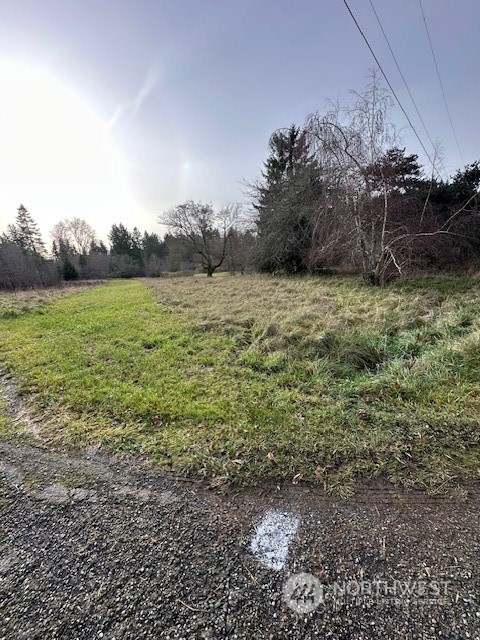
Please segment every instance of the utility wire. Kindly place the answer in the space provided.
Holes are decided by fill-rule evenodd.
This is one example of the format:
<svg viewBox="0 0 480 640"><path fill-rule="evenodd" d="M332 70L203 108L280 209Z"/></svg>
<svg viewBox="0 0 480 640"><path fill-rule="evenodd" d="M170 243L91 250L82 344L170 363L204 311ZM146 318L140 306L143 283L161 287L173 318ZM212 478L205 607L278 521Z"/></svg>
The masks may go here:
<svg viewBox="0 0 480 640"><path fill-rule="evenodd" d="M348 11L358 30L365 42L372 55L393 95L405 117L409 125L413 131L426 156L432 165L432 167L436 172L435 164L427 150L415 128L389 80L370 44L354 15L347 1L348 0L343 0L344 3Z"/></svg>
<svg viewBox="0 0 480 640"><path fill-rule="evenodd" d="M449 107L447 101L445 92L439 69L435 52L433 46L425 14L422 3L422 0L418 0L422 15L430 47L434 62L439 83L441 88L443 99L448 117L451 127L456 143L456 145L463 163L465 165L465 161L461 150L456 132L454 126Z"/></svg>
<svg viewBox="0 0 480 640"><path fill-rule="evenodd" d="M385 39L391 54L395 62L398 71L403 81L421 123L431 145L434 151L435 149L435 145L432 140L430 136L424 121L413 96L410 90L409 86L396 57L382 24L375 8L372 0L369 0L372 9L381 30Z"/></svg>

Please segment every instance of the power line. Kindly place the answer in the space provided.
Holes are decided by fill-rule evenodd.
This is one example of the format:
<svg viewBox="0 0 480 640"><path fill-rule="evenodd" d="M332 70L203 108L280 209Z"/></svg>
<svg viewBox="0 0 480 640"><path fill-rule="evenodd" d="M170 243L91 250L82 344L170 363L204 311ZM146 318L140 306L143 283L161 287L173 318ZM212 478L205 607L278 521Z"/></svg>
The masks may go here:
<svg viewBox="0 0 480 640"><path fill-rule="evenodd" d="M421 0L418 0L420 7L429 43L434 62L439 83L441 88L443 99L448 117L451 127L456 143L456 145L463 163L466 164L461 150L456 132L454 127L453 122L450 111L448 105L445 92L438 65L436 55L434 50L427 23L426 18Z"/></svg>
<svg viewBox="0 0 480 640"><path fill-rule="evenodd" d="M369 0L372 9L381 30L385 39L391 54L395 62L398 71L403 81L421 123L431 145L435 151L435 145L432 140L430 136L424 121L419 110L415 100L410 90L409 86L396 57L382 24L375 8L372 0Z"/></svg>
<svg viewBox="0 0 480 640"><path fill-rule="evenodd" d="M370 44L354 15L347 1L348 0L343 0L344 3L347 9L359 32L364 40L383 76L392 94L397 102L407 121L414 133L426 156L432 165L433 169L436 171L435 165L424 145L418 133L415 128L389 80Z"/></svg>

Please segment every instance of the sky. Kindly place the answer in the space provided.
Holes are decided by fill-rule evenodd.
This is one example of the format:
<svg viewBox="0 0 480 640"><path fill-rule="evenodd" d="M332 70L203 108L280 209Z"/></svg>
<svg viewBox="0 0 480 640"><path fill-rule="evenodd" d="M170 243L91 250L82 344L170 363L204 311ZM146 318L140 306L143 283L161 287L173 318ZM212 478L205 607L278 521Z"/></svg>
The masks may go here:
<svg viewBox="0 0 480 640"><path fill-rule="evenodd" d="M20 202L30 210L45 236L58 220L75 216L86 219L104 239L113 222L163 234L157 218L166 210L188 199L210 202L217 208L227 203L247 202L244 183L258 178L268 153L268 139L276 129L295 123L301 125L310 113L324 110L326 99L351 100L350 90L362 91L375 63L342 0L87 0L0 0L0 232L13 221ZM423 6L459 146L449 123L418 0L372 0L432 140L443 145L443 176L480 158L478 115L480 100L480 2L476 0L423 0ZM431 147L391 55L368 0L349 0L350 6L429 153ZM391 112L406 147L428 165L428 160L398 106Z"/></svg>

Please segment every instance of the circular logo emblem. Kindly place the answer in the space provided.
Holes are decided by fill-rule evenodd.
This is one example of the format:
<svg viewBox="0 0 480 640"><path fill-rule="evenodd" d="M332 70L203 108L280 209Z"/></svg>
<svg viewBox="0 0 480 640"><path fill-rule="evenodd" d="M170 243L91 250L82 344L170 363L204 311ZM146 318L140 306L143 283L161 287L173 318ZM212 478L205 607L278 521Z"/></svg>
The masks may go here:
<svg viewBox="0 0 480 640"><path fill-rule="evenodd" d="M302 614L309 613L315 610L323 600L323 587L319 580L314 575L307 573L299 573L291 576L285 583L283 589L283 594L284 600L288 607L297 613Z"/></svg>

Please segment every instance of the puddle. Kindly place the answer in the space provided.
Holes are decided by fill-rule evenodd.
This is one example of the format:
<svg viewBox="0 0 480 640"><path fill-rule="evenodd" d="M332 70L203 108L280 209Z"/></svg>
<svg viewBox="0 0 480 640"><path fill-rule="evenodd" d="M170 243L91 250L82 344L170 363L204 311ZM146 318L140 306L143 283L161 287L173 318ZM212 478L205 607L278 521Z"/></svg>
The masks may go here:
<svg viewBox="0 0 480 640"><path fill-rule="evenodd" d="M271 569L279 571L284 567L288 556L288 551L289 545L297 530L300 523L300 518L294 514L270 510L265 513L261 521L257 525L254 536L251 543L251 550L258 560Z"/></svg>

